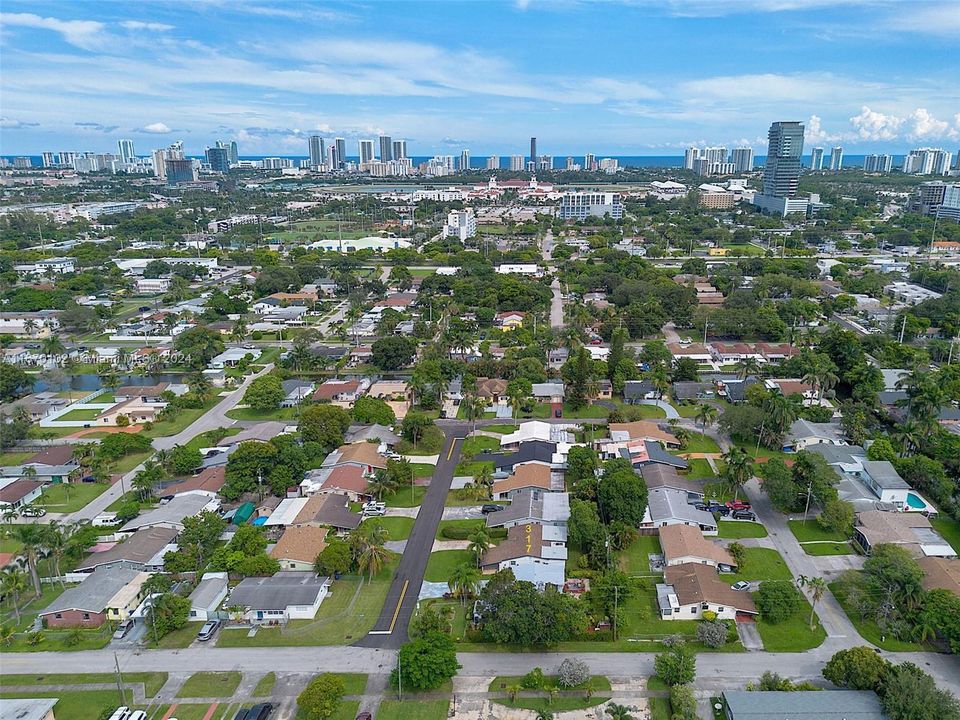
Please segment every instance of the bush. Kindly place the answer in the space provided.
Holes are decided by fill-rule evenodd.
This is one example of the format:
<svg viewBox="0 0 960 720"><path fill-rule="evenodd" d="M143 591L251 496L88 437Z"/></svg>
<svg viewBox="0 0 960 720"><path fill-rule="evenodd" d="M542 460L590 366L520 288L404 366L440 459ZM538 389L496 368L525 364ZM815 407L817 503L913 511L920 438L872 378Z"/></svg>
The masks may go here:
<svg viewBox="0 0 960 720"><path fill-rule="evenodd" d="M333 674L323 674L313 679L297 698L297 705L309 720L325 720L333 716L339 708L342 698L345 693L345 686L342 678Z"/></svg>
<svg viewBox="0 0 960 720"><path fill-rule="evenodd" d="M441 534L444 538L454 540L466 540L471 535L475 533L478 527L483 525L482 521L478 521L476 527L469 527L447 526L441 530ZM507 532L505 528L491 528L486 530L488 535L491 539L503 539L507 537Z"/></svg>
<svg viewBox="0 0 960 720"><path fill-rule="evenodd" d="M765 621L774 624L778 624L788 619L801 609L802 596L792 582L786 581L766 581L761 584L756 596L757 605Z"/></svg>
<svg viewBox="0 0 960 720"><path fill-rule="evenodd" d="M669 686L688 684L693 681L695 674L695 655L687 646L682 644L676 644L665 651L656 655L655 660L655 673L663 682Z"/></svg>
<svg viewBox="0 0 960 720"><path fill-rule="evenodd" d="M541 668L537 667L525 675L524 675L520 682L520 686L525 689L535 690L543 688L545 683L545 677Z"/></svg>
<svg viewBox="0 0 960 720"><path fill-rule="evenodd" d="M727 640L728 629L725 622L716 620L706 620L698 624L696 634L698 640L708 647L713 648L718 648L726 644Z"/></svg>
<svg viewBox="0 0 960 720"><path fill-rule="evenodd" d="M698 718L697 711L697 702L692 689L689 684L674 685L670 689L670 703L672 711L672 718L675 720L695 720Z"/></svg>
<svg viewBox="0 0 960 720"><path fill-rule="evenodd" d="M559 666L557 671L559 684L563 687L569 688L581 685L589 680L590 676L590 670L588 665L582 660L568 658L563 660Z"/></svg>

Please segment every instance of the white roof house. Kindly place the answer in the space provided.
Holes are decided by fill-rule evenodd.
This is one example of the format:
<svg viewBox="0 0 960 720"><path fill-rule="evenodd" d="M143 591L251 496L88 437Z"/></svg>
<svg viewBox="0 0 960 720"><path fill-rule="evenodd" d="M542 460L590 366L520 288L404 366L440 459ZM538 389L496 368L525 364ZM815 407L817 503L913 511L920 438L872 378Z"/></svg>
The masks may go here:
<svg viewBox="0 0 960 720"><path fill-rule="evenodd" d="M204 574L200 582L189 596L191 604L190 615L190 620L200 620L205 621L211 618L228 593L228 572L210 572Z"/></svg>
<svg viewBox="0 0 960 720"><path fill-rule="evenodd" d="M571 426L555 424L539 421L529 421L521 424L516 431L501 437L501 447L517 446L525 442L537 440L549 442L571 444L575 439L569 430Z"/></svg>

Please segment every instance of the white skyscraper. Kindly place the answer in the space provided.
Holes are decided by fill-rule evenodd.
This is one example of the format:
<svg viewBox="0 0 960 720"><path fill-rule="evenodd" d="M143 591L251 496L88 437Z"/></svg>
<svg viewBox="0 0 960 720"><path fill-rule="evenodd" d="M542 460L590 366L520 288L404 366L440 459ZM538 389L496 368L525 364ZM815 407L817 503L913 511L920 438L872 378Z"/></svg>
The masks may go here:
<svg viewBox="0 0 960 720"><path fill-rule="evenodd" d="M492 155L487 157L486 164L486 170L500 170L500 157L497 155Z"/></svg>
<svg viewBox="0 0 960 720"><path fill-rule="evenodd" d="M122 162L126 164L133 163L136 157L134 149L134 142L130 139L120 139L118 143L119 152Z"/></svg>
<svg viewBox="0 0 960 720"><path fill-rule="evenodd" d="M591 153L587 153L584 157L584 161L583 168L586 171L595 171L597 168L596 159L595 155Z"/></svg>
<svg viewBox="0 0 960 720"><path fill-rule="evenodd" d="M460 172L465 172L470 170L471 164L470 155L470 151L465 149L461 152L459 160L458 168Z"/></svg>
<svg viewBox="0 0 960 720"><path fill-rule="evenodd" d="M57 164L55 161L55 153L51 151L47 151L42 153L42 163L43 167L51 167Z"/></svg>
<svg viewBox="0 0 960 720"><path fill-rule="evenodd" d="M727 157L728 155L726 147L713 147L705 148L701 153L701 157L705 157L711 164L718 164L727 162Z"/></svg>
<svg viewBox="0 0 960 720"><path fill-rule="evenodd" d="M514 172L519 172L524 170L525 164L525 160L524 156L519 156L515 155L510 157L510 170Z"/></svg>
<svg viewBox="0 0 960 720"><path fill-rule="evenodd" d="M359 140L358 143L359 156L361 165L369 163L374 159L374 145L372 140Z"/></svg>
<svg viewBox="0 0 960 720"><path fill-rule="evenodd" d="M77 155L76 151L61 151L58 153L59 159L59 164L64 165L73 166Z"/></svg>
<svg viewBox="0 0 960 720"><path fill-rule="evenodd" d="M167 158L167 151L164 149L158 149L153 151L151 155L153 162L154 175L158 178L162 180L166 179L166 171L165 162Z"/></svg>
<svg viewBox="0 0 960 720"><path fill-rule="evenodd" d="M842 170L843 158L843 147L837 146L832 148L829 160L829 170L836 172Z"/></svg>
<svg viewBox="0 0 960 720"><path fill-rule="evenodd" d="M820 147L813 147L811 153L811 160L810 169L814 171L819 171L823 169L824 148Z"/></svg>
<svg viewBox="0 0 960 720"><path fill-rule="evenodd" d="M737 173L743 173L752 171L754 163L753 149L748 147L746 148L734 148L731 154L731 161Z"/></svg>
<svg viewBox="0 0 960 720"><path fill-rule="evenodd" d="M865 172L870 172L889 173L892 169L892 155L888 154L871 154L865 156L863 168Z"/></svg>
<svg viewBox="0 0 960 720"><path fill-rule="evenodd" d="M694 163L700 156L700 149L696 147L690 147L685 151L684 160L684 168L688 170L694 170Z"/></svg>
<svg viewBox="0 0 960 720"><path fill-rule="evenodd" d="M407 153L406 140L394 140L392 143L392 149L393 159L399 161L407 158Z"/></svg>

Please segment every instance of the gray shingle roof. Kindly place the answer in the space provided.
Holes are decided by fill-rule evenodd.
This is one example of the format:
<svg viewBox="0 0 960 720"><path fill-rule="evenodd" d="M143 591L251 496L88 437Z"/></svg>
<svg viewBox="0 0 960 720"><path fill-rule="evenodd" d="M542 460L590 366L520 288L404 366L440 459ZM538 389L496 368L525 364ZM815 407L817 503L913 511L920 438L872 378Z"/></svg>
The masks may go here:
<svg viewBox="0 0 960 720"><path fill-rule="evenodd" d="M806 718L813 720L881 720L885 717L878 696L870 691L835 690L790 692L784 691L728 691L722 693L733 720L802 720Z"/></svg>
<svg viewBox="0 0 960 720"><path fill-rule="evenodd" d="M225 607L239 606L256 610L285 610L288 606L301 605L313 605L324 585L329 583L329 577L318 577L312 572L281 571L270 577L262 577L246 578L237 585L224 603Z"/></svg>
<svg viewBox="0 0 960 720"><path fill-rule="evenodd" d="M717 523L713 515L709 512L698 510L688 503L687 492L664 487L650 489L648 497L648 510L651 520L655 522L660 522L672 519L687 522L692 522L700 525L716 527Z"/></svg>
<svg viewBox="0 0 960 720"><path fill-rule="evenodd" d="M78 585L68 589L56 599L44 610L39 614L43 615L70 610L80 610L98 613L103 611L107 603L124 587L131 582L140 574L139 570L113 566L115 567L97 569Z"/></svg>

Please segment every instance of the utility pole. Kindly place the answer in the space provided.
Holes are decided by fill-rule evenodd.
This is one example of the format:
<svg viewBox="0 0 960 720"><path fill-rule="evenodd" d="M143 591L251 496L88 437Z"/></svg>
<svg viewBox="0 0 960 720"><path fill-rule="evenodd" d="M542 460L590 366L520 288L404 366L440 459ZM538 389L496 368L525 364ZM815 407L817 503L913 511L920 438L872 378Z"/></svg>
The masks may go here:
<svg viewBox="0 0 960 720"><path fill-rule="evenodd" d="M804 513L804 520L803 518L804 525L806 524L809 507L812 488L812 478L808 485L806 497L806 501Z"/></svg>
<svg viewBox="0 0 960 720"><path fill-rule="evenodd" d="M117 679L117 685L120 696L121 705L125 705L126 702L125 697L125 693L122 676L117 655L114 651L114 656Z"/></svg>
<svg viewBox="0 0 960 720"><path fill-rule="evenodd" d="M402 670L400 653L398 651L397 661L398 683L398 690L399 700L403 701L402 700Z"/></svg>
<svg viewBox="0 0 960 720"><path fill-rule="evenodd" d="M899 344L903 345L903 339L904 339L906 319L907 319L906 315L905 313L903 320L901 329L899 337Z"/></svg>
<svg viewBox="0 0 960 720"><path fill-rule="evenodd" d="M615 598L615 606L613 622L613 639L615 643L617 639L618 623L617 619L618 617L618 596L619 586L614 586Z"/></svg>

